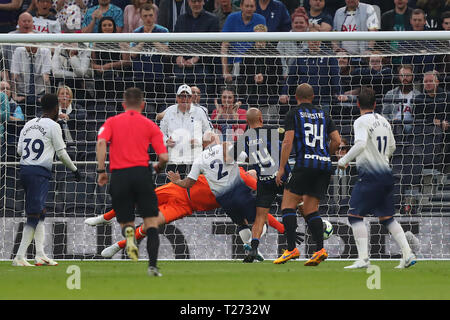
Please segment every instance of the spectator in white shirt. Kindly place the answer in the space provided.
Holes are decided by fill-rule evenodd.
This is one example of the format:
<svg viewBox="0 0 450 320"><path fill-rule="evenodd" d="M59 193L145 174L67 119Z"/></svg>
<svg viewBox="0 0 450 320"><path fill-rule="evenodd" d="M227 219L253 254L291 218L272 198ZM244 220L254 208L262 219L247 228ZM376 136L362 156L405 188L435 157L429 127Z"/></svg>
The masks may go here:
<svg viewBox="0 0 450 320"><path fill-rule="evenodd" d="M177 90L176 103L165 110L165 114L160 124L160 128L164 135L164 140L168 148L170 163L181 164L191 164L196 156L202 152L202 137L204 132L212 129L212 126L208 118L203 109L192 104L192 89L187 85L183 84Z"/></svg>

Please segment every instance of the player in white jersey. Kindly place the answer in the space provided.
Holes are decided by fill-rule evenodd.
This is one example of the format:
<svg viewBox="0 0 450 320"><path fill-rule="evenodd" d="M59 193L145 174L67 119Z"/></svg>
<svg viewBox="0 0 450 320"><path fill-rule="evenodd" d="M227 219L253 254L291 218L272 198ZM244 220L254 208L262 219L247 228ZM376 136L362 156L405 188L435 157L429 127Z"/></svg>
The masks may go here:
<svg viewBox="0 0 450 320"><path fill-rule="evenodd" d="M359 268L365 268L369 267L368 242L368 232L363 217L369 214L379 217L380 223L384 225L402 250L402 259L397 268L406 268L416 264L416 258L412 252L402 227L393 217L395 212L393 196L394 180L390 166L389 160L396 148L395 141L390 124L385 118L374 112L375 106L375 94L373 90L362 86L358 99L358 105L361 115L354 123L354 144L347 154L338 161L339 168L344 169L355 157L358 171L358 180L352 191L348 219L352 228L358 252L358 259L353 265L346 267L350 269Z"/></svg>
<svg viewBox="0 0 450 320"><path fill-rule="evenodd" d="M200 174L204 174L212 192L215 196L217 201L234 223L238 225L238 232L244 244L250 244L252 234L248 224L254 221L256 214L255 197L252 193L252 191L244 182L240 176L239 167L237 162L224 161L224 149L233 147L227 144L221 144L219 136L211 131L207 131L203 137L203 142L204 150L194 161L190 172L186 178L181 180L179 174L169 171L168 176L172 183L188 189L195 183ZM258 260L262 260L260 253Z"/></svg>
<svg viewBox="0 0 450 320"><path fill-rule="evenodd" d="M41 99L41 106L43 113L42 117L32 119L26 123L20 134L17 151L20 156L20 179L25 192L25 211L27 218L23 231L21 242L16 256L13 261L13 266L34 266L26 261L26 251L34 237L36 249L35 265L57 265L57 262L47 257L44 252L44 247L45 231L44 227L45 211L45 203L49 188L49 181L52 175L51 172L55 152L60 160L75 174L75 178L78 182L81 178L76 166L72 162L65 149L65 144L63 140L61 128L57 122L59 110L57 96L53 94L46 94Z"/></svg>

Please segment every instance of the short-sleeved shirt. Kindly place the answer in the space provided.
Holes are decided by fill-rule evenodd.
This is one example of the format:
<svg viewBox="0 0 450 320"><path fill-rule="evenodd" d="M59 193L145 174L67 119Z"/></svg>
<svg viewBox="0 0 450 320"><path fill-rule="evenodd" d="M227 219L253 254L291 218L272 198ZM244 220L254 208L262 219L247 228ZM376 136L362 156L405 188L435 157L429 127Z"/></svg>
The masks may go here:
<svg viewBox="0 0 450 320"><path fill-rule="evenodd" d="M242 11L237 11L239 12L234 12L228 15L221 32L254 32L254 27L259 24L266 25L266 19L261 15L257 13L253 14L252 18L248 24L244 24L242 17ZM229 53L238 54L246 52L254 44L251 42L231 42L230 44ZM229 63L236 62L241 62L243 58L229 58Z"/></svg>
<svg viewBox="0 0 450 320"><path fill-rule="evenodd" d="M110 170L122 169L126 168L149 165L149 155L148 151L150 143L157 155L168 152L163 142L163 135L160 129L155 123L138 112L133 110L129 110L114 117L108 118L99 131L98 135L98 139L103 139L110 143Z"/></svg>
<svg viewBox="0 0 450 320"><path fill-rule="evenodd" d="M23 166L36 166L46 168L50 173L52 166L55 152L64 149L66 146L63 139L60 125L56 122L49 118L34 118L26 123L20 133L17 149L20 156L21 154L20 164Z"/></svg>
<svg viewBox="0 0 450 320"><path fill-rule="evenodd" d="M302 103L297 107L292 109L286 114L285 121L285 131L294 131L294 140L293 144L294 148L296 161L294 169L301 168L312 168L332 172L332 166L331 157L328 146L329 134L338 129L329 115L320 108L306 103Z"/></svg>
<svg viewBox="0 0 450 320"><path fill-rule="evenodd" d="M108 11L106 11L103 15L103 17L110 17L114 20L117 27L122 27L124 26L123 17L123 10L120 8L110 3ZM93 12L99 8L99 5L98 5L88 9L86 13L82 24L82 28L86 27L90 24L92 20L92 16ZM99 21L98 19L95 23L94 30L93 28L93 33L97 33L98 31Z"/></svg>
<svg viewBox="0 0 450 320"><path fill-rule="evenodd" d="M288 11L285 5L281 1L275 0L271 0L265 10L262 10L259 4L259 1L256 2L257 6L256 13L257 13L265 17L267 26L269 32L287 32L291 30L291 19Z"/></svg>
<svg viewBox="0 0 450 320"><path fill-rule="evenodd" d="M324 11L322 11L319 15L315 16L316 17L311 16L310 12L308 12L309 22L311 24L315 24L319 25L322 23L326 23L333 27L333 19L331 15Z"/></svg>
<svg viewBox="0 0 450 320"><path fill-rule="evenodd" d="M33 28L34 32L41 33L61 33L61 26L59 21L56 16L55 16L51 14L50 15L46 17L40 16L35 12L34 11L30 13L33 17Z"/></svg>

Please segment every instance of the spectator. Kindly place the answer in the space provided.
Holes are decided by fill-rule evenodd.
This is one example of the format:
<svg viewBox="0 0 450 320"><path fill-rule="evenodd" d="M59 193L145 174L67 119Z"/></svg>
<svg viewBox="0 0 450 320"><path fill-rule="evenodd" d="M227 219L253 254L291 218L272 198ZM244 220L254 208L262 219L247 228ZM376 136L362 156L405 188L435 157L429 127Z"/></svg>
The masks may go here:
<svg viewBox="0 0 450 320"><path fill-rule="evenodd" d="M413 67L410 65L404 65L400 67L398 76L400 85L393 89L387 92L382 101L383 103L382 115L388 120L401 127L403 132L408 134L412 133L413 120L413 100L421 93L416 89L414 87L414 80ZM394 125L393 132L397 131Z"/></svg>
<svg viewBox="0 0 450 320"><path fill-rule="evenodd" d="M16 29L17 21L17 15L22 5L22 0L8 0L0 2L0 33L8 33Z"/></svg>
<svg viewBox="0 0 450 320"><path fill-rule="evenodd" d="M350 92L346 92L338 97L338 100L342 102L346 102L350 100L355 101L356 97L359 93L360 86L370 85L377 95L380 96L391 90L393 81L393 70L384 64L381 52L377 51L372 51L369 59L369 63L367 67L356 68L351 74L351 83L352 89ZM381 107L377 106L375 110L379 113L381 113Z"/></svg>
<svg viewBox="0 0 450 320"><path fill-rule="evenodd" d="M320 31L327 32L331 31L333 28L333 20L332 16L325 11L325 0L309 0L310 8L307 12L309 20L309 24L318 26Z"/></svg>
<svg viewBox="0 0 450 320"><path fill-rule="evenodd" d="M202 152L202 139L203 133L212 129L212 127L205 113L202 109L192 105L192 92L189 86L183 84L178 89L176 95L176 104L168 107L164 116L160 124L161 130L164 135L164 140L168 148L170 163L175 165L182 164L185 165L177 168L179 172L183 173L188 172L188 165L192 164L194 158ZM170 164L167 170L174 171Z"/></svg>
<svg viewBox="0 0 450 320"><path fill-rule="evenodd" d="M57 87L64 85L75 89L75 95L77 99L85 99L89 96L87 92L89 82L92 82L93 74L93 70L91 67L91 50L88 50L88 44L84 43L74 43L72 44L66 44L58 46L55 50L52 59L52 72L55 79L55 84Z"/></svg>
<svg viewBox="0 0 450 320"><path fill-rule="evenodd" d="M62 32L81 32L81 27L87 7L91 0L53 0L53 7L57 12L56 16L61 26Z"/></svg>
<svg viewBox="0 0 450 320"><path fill-rule="evenodd" d="M188 5L188 0L160 0L159 4L158 24L168 29L170 32L174 32L175 27L178 17L183 14L187 13L190 9Z"/></svg>
<svg viewBox="0 0 450 320"><path fill-rule="evenodd" d="M308 41L308 57L301 57L297 58L295 65L290 67L286 85L282 88L282 93L279 99L280 103L285 104L289 103L289 97L295 98L295 91L299 83L306 83L312 86L314 93L313 105L320 105L323 110L330 111L330 105L332 101L332 97L339 95L341 92L339 80L339 68L337 59L334 57L326 57L330 54L325 47L321 45L321 41ZM320 31L314 27L310 27L310 31L315 32Z"/></svg>
<svg viewBox="0 0 450 320"><path fill-rule="evenodd" d="M64 141L67 143L72 143L77 140L75 134L76 132L74 122L71 122L71 126L69 128L69 120L77 120L86 119L86 112L76 107L73 102L73 93L70 87L66 86L60 86L57 91L58 103L59 107L58 122L60 125L63 133ZM76 152L76 146L71 146L68 151Z"/></svg>
<svg viewBox="0 0 450 320"><path fill-rule="evenodd" d="M440 23L441 25L441 14L446 11L450 9L450 5L449 1L445 0L416 0L416 7L423 10L425 12L426 20L426 28L430 30L440 30L441 28Z"/></svg>
<svg viewBox="0 0 450 320"><path fill-rule="evenodd" d="M18 47L14 45L4 44L2 47L2 53L3 57L4 69L2 72L2 79L9 81L10 77L10 68L13 52ZM18 20L18 27L15 31L11 31L10 34L24 34L28 33L33 32L33 18L30 13L24 12L19 15Z"/></svg>
<svg viewBox="0 0 450 320"><path fill-rule="evenodd" d="M92 58L92 68L94 72L94 76L96 92L96 97L100 98L104 97L106 92L114 92L114 80L115 78L124 76L124 71L128 70L131 65L130 54L124 52L122 53L111 50L106 51L104 50L99 51L94 47L91 58ZM116 26L115 21L112 17L106 16L100 19L98 33L118 33ZM117 44L117 50L122 44Z"/></svg>
<svg viewBox="0 0 450 320"><path fill-rule="evenodd" d="M450 31L450 11L445 11L442 15L441 17L442 25L441 25L443 30L448 31Z"/></svg>
<svg viewBox="0 0 450 320"><path fill-rule="evenodd" d="M36 0L36 9L31 11L30 13L33 17L34 30L38 33L61 33L61 26L59 21L55 15L51 12L52 4L52 0Z"/></svg>
<svg viewBox="0 0 450 320"><path fill-rule="evenodd" d="M142 21L140 12L141 8L145 3L149 3L153 6L155 14L155 21L157 21L158 8L153 2L153 0L132 0L132 4L127 5L124 10L124 24L123 33L132 33L134 30L143 25L143 21Z"/></svg>
<svg viewBox="0 0 450 320"><path fill-rule="evenodd" d="M7 96L5 92L0 92L0 144L3 145L4 139L4 133L5 129L4 124L5 123L10 120L10 110L9 101Z"/></svg>
<svg viewBox="0 0 450 320"><path fill-rule="evenodd" d="M14 121L24 121L25 117L22 109L21 106L16 103L12 97L10 84L6 81L1 81L0 84L0 92L4 92L6 94L8 102L9 102L9 111L10 113L9 120Z"/></svg>
<svg viewBox="0 0 450 320"><path fill-rule="evenodd" d="M394 0L395 8L386 12L382 14L381 19L381 31L401 31L410 30L411 28L410 20L413 9L408 6L408 0Z"/></svg>
<svg viewBox="0 0 450 320"><path fill-rule="evenodd" d="M117 30L117 33L121 33L124 25L123 18L123 11L118 7L112 4L111 5L111 0L99 0L99 4L88 9L85 15L82 26L82 33L95 33L99 32L99 24L100 20L104 17L111 17L113 20Z"/></svg>
<svg viewBox="0 0 450 320"><path fill-rule="evenodd" d="M423 92L417 96L413 103L415 103L414 110L414 119L422 121L426 125L434 125L448 131L448 122L446 112L447 105L450 103L448 93L438 85L441 83L439 81L437 71L429 71L424 74L423 81Z"/></svg>
<svg viewBox="0 0 450 320"><path fill-rule="evenodd" d="M241 11L232 13L228 16L223 27L222 32L253 32L255 26L259 24L266 25L266 20L262 15L255 13L256 9L256 0L241 0L240 5ZM225 56L221 58L222 62L222 70L224 81L228 83L232 81L232 75L236 75L239 74L238 69L239 63L242 62L242 58L229 58ZM252 42L242 42L232 43L230 48L230 43L226 42L222 42L221 52L224 56L230 53L235 54L243 54L252 46Z"/></svg>
<svg viewBox="0 0 450 320"><path fill-rule="evenodd" d="M36 106L40 101L41 96L50 90L51 56L51 51L47 48L31 46L21 47L16 48L12 57L11 66L11 71L13 94L13 98L16 102L25 104L26 108L25 112L27 117L34 117L36 114Z"/></svg>
<svg viewBox="0 0 450 320"><path fill-rule="evenodd" d="M181 14L178 18L175 27L175 32L180 33L209 32L219 32L219 19L213 14L204 10L204 0L188 0L188 4L191 10L185 14ZM178 80L182 82L182 83L194 81L198 83L199 81L206 82L201 78L213 72L212 65L212 59L207 57L203 58L196 56L176 56L174 63L174 72Z"/></svg>
<svg viewBox="0 0 450 320"><path fill-rule="evenodd" d="M277 47L277 49L280 55L289 57L290 58L282 57L281 60L283 67L283 74L286 79L291 65L295 64L296 59L295 57L307 51L307 43L300 41L279 41ZM291 17L291 28L290 32L307 32L309 27L307 14L303 7L299 7L294 12Z"/></svg>
<svg viewBox="0 0 450 320"><path fill-rule="evenodd" d="M376 12L372 6L361 2L358 0L345 0L346 6L337 10L333 21L333 30L338 31L352 32L363 31L377 31L380 27L378 18ZM339 44L335 42L333 44L335 50L340 46L352 54L360 54L365 52L369 48L373 47L374 43L365 41L344 41Z"/></svg>
<svg viewBox="0 0 450 320"><path fill-rule="evenodd" d="M248 50L240 68L240 75L238 78L238 95L244 94L248 96L249 100L248 104L252 104L261 110L265 118L279 120L279 111L277 106L271 105L271 101L269 101L269 97L280 95L279 88L284 85L283 68L281 59L277 57L269 57L264 55L264 52L267 52L267 42L262 41L260 42L255 42L254 46ZM267 27L263 25L257 25L254 29L255 32L268 32Z"/></svg>
<svg viewBox="0 0 450 320"><path fill-rule="evenodd" d="M340 71L339 72L340 80L340 84L342 92L346 93L351 91L351 81L353 69L354 69L351 63L351 59L349 56L348 52L344 49L341 48L336 52L337 56L338 63Z"/></svg>
<svg viewBox="0 0 450 320"><path fill-rule="evenodd" d="M144 81L145 92L153 92L155 93L168 91L165 87L160 87L161 84L164 85L164 75L170 71L165 69L165 66L169 66L168 60L172 57L165 55L157 54L157 52L165 52L169 51L167 42L142 42L137 44L133 43L132 46L142 54L131 54L133 75L135 81ZM155 12L153 6L149 4L144 4L141 8L141 18L144 24L133 32L138 33L169 33L168 29L154 22L156 21ZM151 110L154 112L157 110Z"/></svg>
<svg viewBox="0 0 450 320"><path fill-rule="evenodd" d="M212 112L211 116L211 120L230 120L229 122L217 124L213 126L217 130L221 132L224 141L237 141L238 136L244 133L246 129L246 123L238 124L236 120L246 120L246 110L241 108L242 102L240 101L236 101L235 94L234 90L229 87L224 87L221 91L221 104L218 103L217 99L215 99L215 103L216 109Z"/></svg>
<svg viewBox="0 0 450 320"><path fill-rule="evenodd" d="M421 9L414 9L411 14L410 21L410 27L405 30L412 31L423 31L427 29L426 24L427 24L426 17L426 13Z"/></svg>
<svg viewBox="0 0 450 320"><path fill-rule="evenodd" d="M219 21L219 27L221 31L225 22L225 21L230 13L235 12L240 10L239 6L238 6L231 0L219 0L218 2L218 6L214 9L213 13L218 17Z"/></svg>
<svg viewBox="0 0 450 320"><path fill-rule="evenodd" d="M256 0L256 13L257 13L265 17L266 21L266 25L269 32L288 32L291 27L291 23L289 13L285 5L281 1L275 0Z"/></svg>

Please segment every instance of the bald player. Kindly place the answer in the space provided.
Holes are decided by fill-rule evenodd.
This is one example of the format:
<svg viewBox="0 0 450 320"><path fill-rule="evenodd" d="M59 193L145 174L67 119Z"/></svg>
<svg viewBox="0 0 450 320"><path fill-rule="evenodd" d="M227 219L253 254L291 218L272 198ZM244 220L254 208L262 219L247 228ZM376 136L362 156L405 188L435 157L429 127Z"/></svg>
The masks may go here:
<svg viewBox="0 0 450 320"><path fill-rule="evenodd" d="M249 164L249 169L254 169L257 174L256 216L252 228L252 233L251 248L246 248L249 252L242 262L250 263L257 259L259 242L263 232L270 208L277 195L283 193L283 187L276 184L275 179L278 168L281 146L280 131L284 132L284 130L279 128L264 126L262 114L258 108L250 108L246 114L246 118L249 128L240 138L235 146L235 150L244 149L244 154ZM290 171L289 164L286 162L285 173L283 179L285 181Z"/></svg>
<svg viewBox="0 0 450 320"><path fill-rule="evenodd" d="M282 185L285 168L293 147L295 154L295 164L284 190L281 207L283 223L285 227L288 246L282 256L275 260L275 264L284 263L293 258L297 258L301 255L295 245L295 236L297 225L297 206L303 200L303 216L316 245L316 251L311 258L306 262L304 266L316 266L329 256L323 246L323 223L319 213L319 207L320 199L324 197L327 191L332 171L331 155L335 153L340 144L341 138L336 126L329 115L318 106L313 106L314 93L313 89L309 84L303 83L297 87L296 92L297 107L290 110L285 116L285 133L282 145L280 164L276 179L277 185Z"/></svg>

